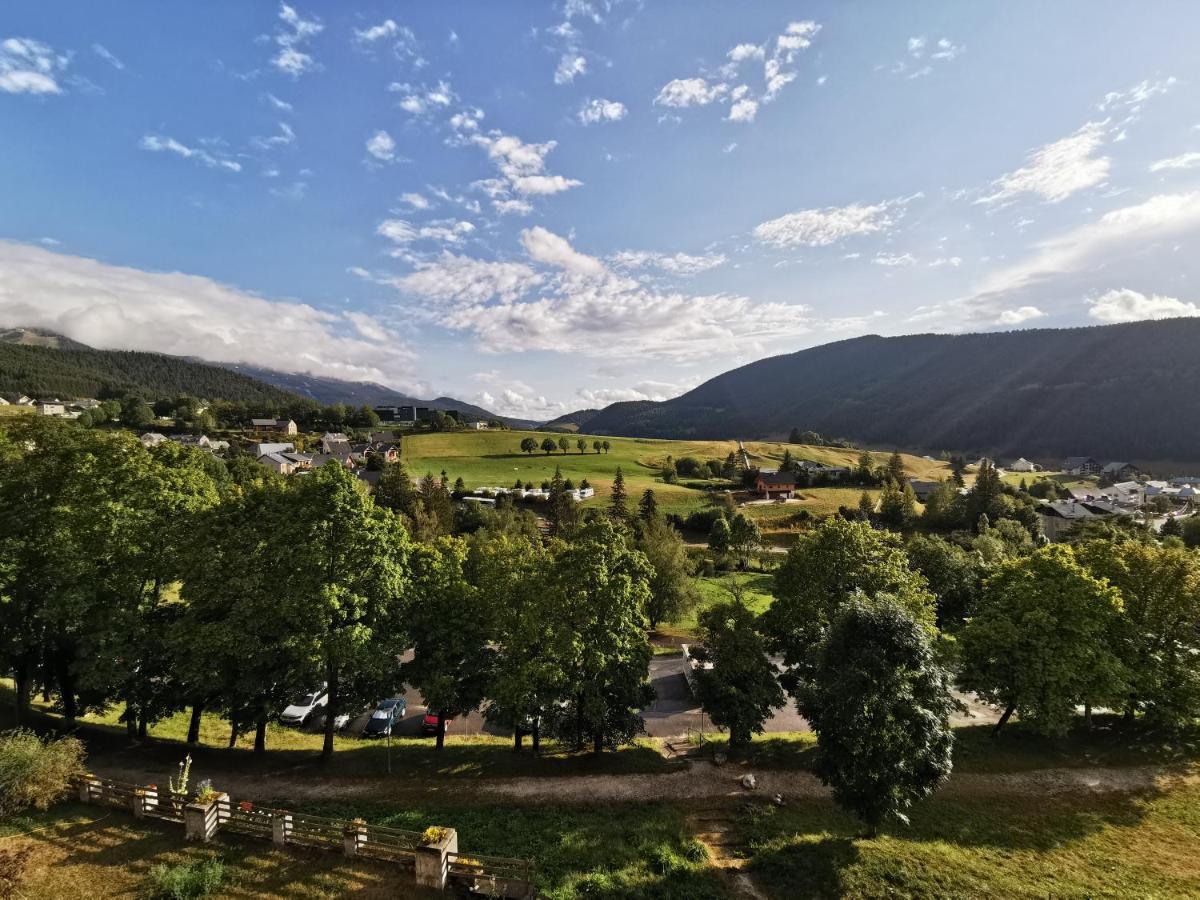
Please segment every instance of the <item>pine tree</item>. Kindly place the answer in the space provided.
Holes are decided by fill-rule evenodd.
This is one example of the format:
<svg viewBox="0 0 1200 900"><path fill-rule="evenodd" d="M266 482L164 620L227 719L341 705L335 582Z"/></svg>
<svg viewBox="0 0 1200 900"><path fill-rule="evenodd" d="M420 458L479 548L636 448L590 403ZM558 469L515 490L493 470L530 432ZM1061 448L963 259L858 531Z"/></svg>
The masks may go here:
<svg viewBox="0 0 1200 900"><path fill-rule="evenodd" d="M906 482L906 474L904 464L899 451L894 451L889 458L886 467L886 477L891 479L898 487Z"/></svg>
<svg viewBox="0 0 1200 900"><path fill-rule="evenodd" d="M645 522L649 522L657 518L658 514L657 502L653 490L648 487L644 492L639 503L639 517Z"/></svg>
<svg viewBox="0 0 1200 900"><path fill-rule="evenodd" d="M613 480L610 501L610 515L614 520L623 521L628 519L627 500L627 494L622 469L618 467Z"/></svg>
<svg viewBox="0 0 1200 900"><path fill-rule="evenodd" d="M861 495L858 506L859 511L863 518L869 520L873 515L875 511L875 502L867 491L864 490Z"/></svg>

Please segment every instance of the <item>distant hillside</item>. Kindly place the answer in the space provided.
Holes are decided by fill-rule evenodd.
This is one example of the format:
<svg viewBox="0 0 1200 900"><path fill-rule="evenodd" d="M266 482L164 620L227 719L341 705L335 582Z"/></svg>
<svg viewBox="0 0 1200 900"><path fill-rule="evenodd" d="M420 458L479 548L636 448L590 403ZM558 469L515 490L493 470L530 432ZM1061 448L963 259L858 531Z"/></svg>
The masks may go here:
<svg viewBox="0 0 1200 900"><path fill-rule="evenodd" d="M372 382L355 382L300 373L289 373L243 364L223 364L228 368L324 404L342 403L355 406L386 406L415 405L446 411L457 411L475 419L487 420L496 419L504 422L513 428L523 429L536 427L536 423L526 420L503 417L481 407L449 397L439 397L433 400L423 400Z"/></svg>
<svg viewBox="0 0 1200 900"><path fill-rule="evenodd" d="M0 328L0 343L17 345L46 347L54 349L92 349L85 345L53 332L34 328L19 328Z"/></svg>
<svg viewBox="0 0 1200 900"><path fill-rule="evenodd" d="M565 431L576 432L588 430L588 425L602 411L597 409L582 409L560 416L542 425L542 430L553 431Z"/></svg>
<svg viewBox="0 0 1200 900"><path fill-rule="evenodd" d="M590 433L665 438L751 438L785 436L793 427L879 446L902 447L930 452L946 449L1052 459L1078 453L1110 459L1200 460L1200 317L1082 328L959 335L867 336L762 360L720 375L677 398L663 402L617 403L603 410L586 424Z"/></svg>
<svg viewBox="0 0 1200 900"><path fill-rule="evenodd" d="M96 350L58 336L42 332L40 345L30 340L30 329L10 329L0 333L0 394L27 394L34 397L95 397L106 391L140 393L149 399L190 395L210 400L221 399L233 401L285 403L296 398L286 391L225 368L172 356L144 352ZM61 342L62 349L56 349L53 338Z"/></svg>

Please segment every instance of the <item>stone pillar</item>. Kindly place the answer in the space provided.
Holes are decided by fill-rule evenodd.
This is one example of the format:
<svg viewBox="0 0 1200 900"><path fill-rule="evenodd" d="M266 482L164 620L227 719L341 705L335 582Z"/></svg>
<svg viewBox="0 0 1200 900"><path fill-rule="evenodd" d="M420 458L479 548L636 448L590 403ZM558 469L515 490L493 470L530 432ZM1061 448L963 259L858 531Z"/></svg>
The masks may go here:
<svg viewBox="0 0 1200 900"><path fill-rule="evenodd" d="M441 828L440 840L420 844L415 851L415 866L416 882L418 886L439 890L445 890L448 878L449 863L448 854L458 854L457 830L450 828Z"/></svg>
<svg viewBox="0 0 1200 900"><path fill-rule="evenodd" d="M365 821L358 819L346 822L344 828L344 856L353 857L357 856L362 845L366 844L367 834L367 827Z"/></svg>
<svg viewBox="0 0 1200 900"><path fill-rule="evenodd" d="M90 803L91 799L91 790L93 779L91 775L86 775L80 781L78 785L78 798L81 803Z"/></svg>
<svg viewBox="0 0 1200 900"><path fill-rule="evenodd" d="M187 840L199 840L203 842L210 842L215 835L219 826L219 813L218 800L229 798L227 794L219 794L209 802L205 803L194 802L188 803L184 808L185 836Z"/></svg>
<svg viewBox="0 0 1200 900"><path fill-rule="evenodd" d="M287 841L287 834L291 819L291 816L282 811L277 811L273 813L272 822L272 839L274 844L280 846L286 845Z"/></svg>

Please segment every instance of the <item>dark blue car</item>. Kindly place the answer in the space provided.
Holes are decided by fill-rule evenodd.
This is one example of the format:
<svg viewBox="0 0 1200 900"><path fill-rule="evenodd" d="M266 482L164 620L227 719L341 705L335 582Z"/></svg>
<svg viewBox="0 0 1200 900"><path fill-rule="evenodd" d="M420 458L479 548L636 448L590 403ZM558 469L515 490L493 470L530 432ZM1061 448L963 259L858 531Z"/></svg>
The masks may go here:
<svg viewBox="0 0 1200 900"><path fill-rule="evenodd" d="M390 734L394 725L405 715L406 704L403 698L393 698L381 701L371 715L363 731L363 737L383 737Z"/></svg>

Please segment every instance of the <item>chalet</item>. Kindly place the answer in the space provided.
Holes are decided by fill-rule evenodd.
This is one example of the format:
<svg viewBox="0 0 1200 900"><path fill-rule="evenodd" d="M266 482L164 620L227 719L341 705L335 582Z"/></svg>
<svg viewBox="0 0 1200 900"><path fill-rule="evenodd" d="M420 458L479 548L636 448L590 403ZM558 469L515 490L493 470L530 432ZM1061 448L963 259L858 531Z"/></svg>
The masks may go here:
<svg viewBox="0 0 1200 900"><path fill-rule="evenodd" d="M22 406L27 406L31 407L36 405L36 402L31 398L25 395L21 395L15 402L15 405Z"/></svg>
<svg viewBox="0 0 1200 900"><path fill-rule="evenodd" d="M794 496L797 485L795 476L790 473L759 471L756 476L755 485L756 492L767 499L771 499L773 495L778 498L788 499Z"/></svg>
<svg viewBox="0 0 1200 900"><path fill-rule="evenodd" d="M0 397L0 406L9 406L10 404L8 400L1 396Z"/></svg>
<svg viewBox="0 0 1200 900"><path fill-rule="evenodd" d="M831 480L840 480L849 474L849 469L830 465L812 460L800 460L793 463L794 470L814 478L821 477Z"/></svg>
<svg viewBox="0 0 1200 900"><path fill-rule="evenodd" d="M167 440L166 436L160 433L148 432L141 435L139 440L144 447L148 448L157 446Z"/></svg>
<svg viewBox="0 0 1200 900"><path fill-rule="evenodd" d="M1100 476L1116 480L1126 480L1134 478L1138 474L1138 470L1131 463L1125 462L1110 462L1102 467L1100 471Z"/></svg>
<svg viewBox="0 0 1200 900"><path fill-rule="evenodd" d="M57 402L38 402L35 407L37 414L43 416L65 417L67 413L65 405Z"/></svg>
<svg viewBox="0 0 1200 900"><path fill-rule="evenodd" d="M1119 516L1125 516L1130 514L1108 502L1097 500L1084 502L1076 501L1059 501L1042 503L1038 508L1043 532L1050 541L1059 541L1074 528L1082 523Z"/></svg>
<svg viewBox="0 0 1200 900"><path fill-rule="evenodd" d="M298 428L295 422L289 419L257 418L251 420L251 428L255 431L272 431L289 435L296 435L298 432Z"/></svg>
<svg viewBox="0 0 1200 900"><path fill-rule="evenodd" d="M1022 457L1013 462L1009 467L1009 471L1021 473L1030 473L1039 471L1040 467L1036 464Z"/></svg>
<svg viewBox="0 0 1200 900"><path fill-rule="evenodd" d="M1101 467L1097 461L1089 457L1076 456L1065 459L1062 465L1062 471L1068 474L1075 475L1094 475L1099 474Z"/></svg>
<svg viewBox="0 0 1200 900"><path fill-rule="evenodd" d="M347 435L340 433L326 433L321 440L321 454L337 459L345 465L350 464L353 450Z"/></svg>
<svg viewBox="0 0 1200 900"><path fill-rule="evenodd" d="M186 434L174 436L168 439L182 446L201 449L209 449L211 446L211 440L205 435L194 435Z"/></svg>
<svg viewBox="0 0 1200 900"><path fill-rule="evenodd" d="M313 461L311 457L293 452L276 452L262 455L258 459L258 463L283 475L290 475L299 471L311 469Z"/></svg>

